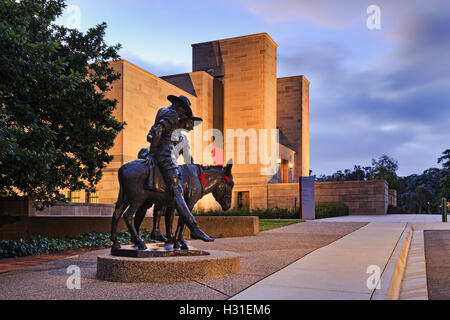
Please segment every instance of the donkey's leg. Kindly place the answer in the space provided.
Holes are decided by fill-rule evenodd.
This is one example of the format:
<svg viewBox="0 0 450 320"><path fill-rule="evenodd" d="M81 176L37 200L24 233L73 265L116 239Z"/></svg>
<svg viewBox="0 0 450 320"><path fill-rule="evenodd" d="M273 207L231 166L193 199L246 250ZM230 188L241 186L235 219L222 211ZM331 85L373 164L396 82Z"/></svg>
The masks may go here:
<svg viewBox="0 0 450 320"><path fill-rule="evenodd" d="M173 243L174 245L176 242L176 238L174 237L173 228L173 224L175 213L175 208L173 207L166 207L165 214L164 212L165 218L166 234L166 238L167 238L169 243Z"/></svg>
<svg viewBox="0 0 450 320"><path fill-rule="evenodd" d="M185 240L184 235L185 228L185 224L182 219L181 220L179 216L178 223L176 233L175 238L176 236L176 241L179 247L183 250L188 250L189 248ZM196 202L188 201L191 199L189 199L185 202L187 202L189 210L192 212L194 206Z"/></svg>
<svg viewBox="0 0 450 320"><path fill-rule="evenodd" d="M188 248L184 238L184 229L185 225L181 218L179 216L178 220L177 227L175 234L175 239L174 248L179 248L183 250L187 250Z"/></svg>
<svg viewBox="0 0 450 320"><path fill-rule="evenodd" d="M161 232L160 227L160 225L161 217L166 208L155 204L155 206L153 212L153 229L151 235L151 239L153 240L166 242L168 241Z"/></svg>
<svg viewBox="0 0 450 320"><path fill-rule="evenodd" d="M112 218L111 233L112 249L117 249L121 247L119 242L117 240L117 233L116 235L117 229L117 225L120 218L125 210L126 206L122 203L120 204L116 204L116 207Z"/></svg>
<svg viewBox="0 0 450 320"><path fill-rule="evenodd" d="M124 201L122 186L120 189L118 199L116 203L114 212L112 217L111 232L111 236L110 238L112 242L112 249L116 249L120 248L120 244L117 240L117 225L120 218L128 205L129 204Z"/></svg>
<svg viewBox="0 0 450 320"><path fill-rule="evenodd" d="M146 214L147 210L151 207L152 203L150 202L146 202L138 209L134 217L134 226L136 231L139 236L140 234L140 227ZM137 245L138 245L138 239L137 239L132 236L131 239L131 241Z"/></svg>
<svg viewBox="0 0 450 320"><path fill-rule="evenodd" d="M124 219L127 226L131 235L131 237L135 242L139 249L145 250L147 247L144 242L138 235L135 228L133 222L132 224L133 217L142 205L143 203L142 201L138 202L139 201L136 201L132 203L131 204L124 214Z"/></svg>

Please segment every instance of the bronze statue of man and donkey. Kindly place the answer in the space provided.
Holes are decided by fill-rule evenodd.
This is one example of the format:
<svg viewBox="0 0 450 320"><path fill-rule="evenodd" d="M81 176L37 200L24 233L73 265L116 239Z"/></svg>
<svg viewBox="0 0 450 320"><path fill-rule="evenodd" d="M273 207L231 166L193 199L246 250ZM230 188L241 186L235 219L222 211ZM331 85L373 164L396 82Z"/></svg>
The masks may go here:
<svg viewBox="0 0 450 320"><path fill-rule="evenodd" d="M118 172L120 191L113 215L111 232L112 252L119 250L120 246L116 234L118 222L122 214L131 236L131 241L137 246L138 250L146 250L147 246L139 235L140 226L146 214L147 210L153 206L154 226L151 236L153 240L163 241L173 244L174 249L189 250L184 238L184 226L189 227L191 239L200 239L207 242L215 240L202 231L191 212L197 202L205 195L211 193L223 210L227 210L231 207L232 191L234 184L231 171L232 163L228 162L227 166L205 166L194 164L177 165L178 152L175 147L179 142L183 141L183 134L179 140L173 138L181 130L191 131L203 119L193 116L188 97L168 95L167 99L173 104L167 107L159 109L154 124L148 133L147 140L151 144L149 149L144 148L139 152L138 159L123 165ZM166 236L162 235L159 228L160 220L163 213L165 217L166 229ZM179 216L176 232L173 234L173 224L175 208Z"/></svg>

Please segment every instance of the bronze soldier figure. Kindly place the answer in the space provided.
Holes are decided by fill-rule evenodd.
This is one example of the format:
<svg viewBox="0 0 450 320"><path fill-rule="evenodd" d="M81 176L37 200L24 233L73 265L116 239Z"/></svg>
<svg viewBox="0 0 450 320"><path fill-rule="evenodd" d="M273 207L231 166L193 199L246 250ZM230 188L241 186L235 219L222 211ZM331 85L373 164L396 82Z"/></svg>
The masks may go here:
<svg viewBox="0 0 450 320"><path fill-rule="evenodd" d="M147 136L147 141L151 143L150 149L150 153L156 161L164 178L167 187L173 192L174 204L178 212L180 217L190 230L192 239L200 239L204 241L214 241L214 239L205 234L199 227L198 224L186 204L183 194L181 175L174 154L175 141L172 141L172 135L176 129L190 129L186 126L192 126L191 131L193 127L193 121L184 121L183 125L181 120L189 118L192 120L200 119L193 116L189 99L183 95L177 96L170 95L166 98L173 104L165 108L161 108L158 112L155 121Z"/></svg>
<svg viewBox="0 0 450 320"><path fill-rule="evenodd" d="M168 242L176 244L173 233L173 225L174 215L173 208L169 208L155 203L153 211L153 229L151 235L151 239L159 241ZM174 146L173 155L176 162L180 155L183 155L184 163L187 164L194 164L193 158L190 152L189 141L187 137L183 133L179 132L179 134L171 136L174 141ZM183 129L190 132L194 127L202 122L202 119L197 117L181 118L180 123ZM160 230L160 226L161 218L164 214L165 219L166 233L167 237L162 234ZM140 223L142 219L139 217L135 219L135 224L136 230L139 230Z"/></svg>

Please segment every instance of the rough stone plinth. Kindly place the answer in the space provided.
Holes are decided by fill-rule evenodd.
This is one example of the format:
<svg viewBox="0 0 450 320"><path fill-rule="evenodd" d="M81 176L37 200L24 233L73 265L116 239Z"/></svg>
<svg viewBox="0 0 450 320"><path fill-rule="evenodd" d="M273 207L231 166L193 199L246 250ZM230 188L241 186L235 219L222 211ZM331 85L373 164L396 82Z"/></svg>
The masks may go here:
<svg viewBox="0 0 450 320"><path fill-rule="evenodd" d="M148 249L144 250L139 250L137 246L133 246L129 245L119 248L115 249L111 249L111 255L114 256L128 257L139 258L162 257L179 256L190 256L209 255L209 252L204 250L192 250L194 249L185 250L175 249L173 244L165 243L162 242L158 243L153 243L147 244Z"/></svg>
<svg viewBox="0 0 450 320"><path fill-rule="evenodd" d="M211 250L209 255L143 258L136 258L113 256L111 254L103 255L97 257L97 279L116 282L156 282L161 283L191 281L196 280L217 278L238 271L240 267L240 256L233 252Z"/></svg>

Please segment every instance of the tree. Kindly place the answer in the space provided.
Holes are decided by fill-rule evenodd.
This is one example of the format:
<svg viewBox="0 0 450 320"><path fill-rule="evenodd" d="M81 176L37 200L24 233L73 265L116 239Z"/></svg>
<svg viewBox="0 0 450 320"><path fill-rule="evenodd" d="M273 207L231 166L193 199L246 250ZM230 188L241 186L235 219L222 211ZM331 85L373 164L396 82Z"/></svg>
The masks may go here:
<svg viewBox="0 0 450 320"><path fill-rule="evenodd" d="M446 176L440 179L440 191L439 195L441 199L443 197L447 198L447 201L450 201L450 174L447 174Z"/></svg>
<svg viewBox="0 0 450 320"><path fill-rule="evenodd" d="M386 180L388 184L390 189L394 189L398 191L400 190L400 182L396 172L398 169L398 162L394 159L386 155L383 155L377 159L379 160L372 159L372 167L371 171L369 175L369 180Z"/></svg>
<svg viewBox="0 0 450 320"><path fill-rule="evenodd" d="M438 158L437 162L439 163L443 162L442 163L443 168L450 169L450 149L446 149L442 154L443 154L442 156Z"/></svg>
<svg viewBox="0 0 450 320"><path fill-rule="evenodd" d="M419 214L420 213L424 212L430 214L431 212L431 203L433 199L432 193L425 187L422 185L416 187L414 197L413 197L417 204L417 209Z"/></svg>
<svg viewBox="0 0 450 320"><path fill-rule="evenodd" d="M117 134L122 130L124 125L112 116L117 101L105 98L105 94L111 87L112 82L120 78L108 62L119 59L118 51L121 45L107 46L104 41L106 24L102 23L90 29L84 34L76 30L53 24L57 17L61 15L65 5L64 0L1 0L0 6L0 190L3 195L27 194L34 197L45 205L66 199L61 189L79 190L84 189L93 190L102 176L102 169L113 159L106 151L111 148Z"/></svg>

